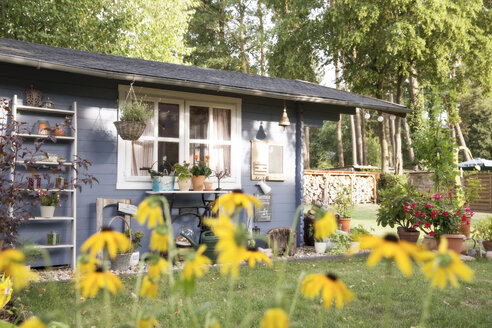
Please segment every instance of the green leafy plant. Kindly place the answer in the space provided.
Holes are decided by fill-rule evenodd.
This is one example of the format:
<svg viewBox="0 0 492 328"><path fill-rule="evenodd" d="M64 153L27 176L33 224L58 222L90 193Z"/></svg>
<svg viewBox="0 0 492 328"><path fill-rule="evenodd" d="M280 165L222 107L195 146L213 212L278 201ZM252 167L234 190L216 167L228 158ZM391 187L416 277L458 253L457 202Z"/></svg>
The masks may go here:
<svg viewBox="0 0 492 328"><path fill-rule="evenodd" d="M51 192L47 191L45 192L41 190L37 193L39 193L39 199L42 206L54 206L56 207L61 205L60 200L60 194L57 192Z"/></svg>
<svg viewBox="0 0 492 328"><path fill-rule="evenodd" d="M391 228L400 227L407 231L416 231L414 225L420 220L404 210L407 203L415 203L415 201L418 197L418 194L413 186L409 186L407 182L402 184L398 183L390 187L379 191L380 206L379 207L377 217L377 224L383 227L390 226Z"/></svg>
<svg viewBox="0 0 492 328"><path fill-rule="evenodd" d="M192 177L193 175L189 168L190 164L185 161L184 161L182 165L178 163L174 164L174 165L172 168L175 172L179 181L181 181Z"/></svg>
<svg viewBox="0 0 492 328"><path fill-rule="evenodd" d="M191 168L191 172L193 176L205 176L207 177L211 175L212 174L212 170L210 169L205 161L199 161L194 164L195 165Z"/></svg>
<svg viewBox="0 0 492 328"><path fill-rule="evenodd" d="M121 121L144 122L152 116L152 110L150 110L147 104L139 100L134 101L124 101L120 103L120 109L121 113L120 118Z"/></svg>
<svg viewBox="0 0 492 328"><path fill-rule="evenodd" d="M333 205L336 212L343 218L351 218L351 213L354 207L354 203L352 199L352 192L350 186L342 186L338 191L337 195L334 200L334 204Z"/></svg>
<svg viewBox="0 0 492 328"><path fill-rule="evenodd" d="M474 224L473 228L472 233L475 239L485 241L492 241L492 216L490 216Z"/></svg>
<svg viewBox="0 0 492 328"><path fill-rule="evenodd" d="M328 252L331 254L342 254L346 252L350 246L352 242L352 239L350 235L344 232L338 230L330 236L330 238L333 244L333 248Z"/></svg>
<svg viewBox="0 0 492 328"><path fill-rule="evenodd" d="M141 243L142 238L144 237L144 233L141 231L135 231L128 229L126 229L124 233L128 238L131 238L131 244L130 248L128 252L135 252L136 250L137 249L142 246Z"/></svg>

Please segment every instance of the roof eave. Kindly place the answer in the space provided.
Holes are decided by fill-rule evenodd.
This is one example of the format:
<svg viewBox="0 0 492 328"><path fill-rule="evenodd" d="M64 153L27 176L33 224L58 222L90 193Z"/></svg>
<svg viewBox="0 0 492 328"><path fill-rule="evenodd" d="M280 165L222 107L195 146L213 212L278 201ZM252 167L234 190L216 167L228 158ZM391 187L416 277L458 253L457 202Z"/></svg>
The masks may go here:
<svg viewBox="0 0 492 328"><path fill-rule="evenodd" d="M211 83L205 83L192 81L140 75L86 68L25 58L23 57L0 54L0 61L8 63L47 69L105 78L112 79L151 83L155 83L203 89L220 92L227 92L247 95L302 102L307 102L334 105L372 109L405 117L404 116L412 111L402 105L401 108L395 108L397 105L382 106L350 101L346 101L327 98L307 96L303 96L259 90L219 85Z"/></svg>

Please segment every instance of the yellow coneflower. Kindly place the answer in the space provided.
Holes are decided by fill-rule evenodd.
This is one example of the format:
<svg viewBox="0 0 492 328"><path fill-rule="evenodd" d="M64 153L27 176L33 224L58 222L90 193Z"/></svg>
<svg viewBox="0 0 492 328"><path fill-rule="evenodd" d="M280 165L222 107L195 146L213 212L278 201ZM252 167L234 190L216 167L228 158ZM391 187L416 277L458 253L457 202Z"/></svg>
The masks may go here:
<svg viewBox="0 0 492 328"><path fill-rule="evenodd" d="M448 280L453 287L457 288L459 285L456 275L467 282L471 282L473 275L473 271L468 266L464 264L455 252L447 249L447 239L442 237L441 238L438 253L431 253L431 260L424 265L423 264L422 270L427 279L431 279L431 286L433 287L437 286L441 289L445 288Z"/></svg>
<svg viewBox="0 0 492 328"><path fill-rule="evenodd" d="M9 277L5 277L5 275L2 275L2 277L0 281L0 309L1 309L10 301L13 290L12 286L12 282Z"/></svg>
<svg viewBox="0 0 492 328"><path fill-rule="evenodd" d="M270 265L271 266L273 265L271 259L263 253L259 251L257 247L248 247L245 253L244 254L244 260L249 262L248 263L250 267L254 266L256 262L264 262Z"/></svg>
<svg viewBox="0 0 492 328"><path fill-rule="evenodd" d="M156 251L163 252L167 252L168 249L169 237L168 233L167 228L164 224L160 224L162 225L159 225L152 231L151 236L150 244L149 248Z"/></svg>
<svg viewBox="0 0 492 328"><path fill-rule="evenodd" d="M249 216L253 216L253 212L252 207L262 207L262 202L255 197L244 193L240 190L235 190L234 192L221 196L215 203L212 209L212 213L217 213L221 207L226 215L233 215L234 211L239 210L245 208Z"/></svg>
<svg viewBox="0 0 492 328"><path fill-rule="evenodd" d="M148 225L147 223L148 228L153 228L159 224L163 224L164 222L162 211L160 198L156 196L150 196L143 200L139 205L136 212L135 216L139 224L143 225L148 217Z"/></svg>
<svg viewBox="0 0 492 328"><path fill-rule="evenodd" d="M45 324L38 318L34 316L32 317L31 317L27 320L22 323L22 324L17 327L21 328L47 328L46 324Z"/></svg>
<svg viewBox="0 0 492 328"><path fill-rule="evenodd" d="M206 256L202 255L206 249L206 245L201 245L198 249L195 254L191 255L193 257L189 261L185 261L183 271L183 275L184 279L189 281L193 280L194 276L198 277L202 277L205 272L208 272L208 265L212 264L211 260Z"/></svg>
<svg viewBox="0 0 492 328"><path fill-rule="evenodd" d="M411 257L419 261L422 255L420 254L426 251L420 248L416 244L403 241L399 241L397 236L393 234L388 234L383 238L370 235L364 235L360 237L360 249L373 249L367 260L367 265L371 267L377 264L383 257L389 259L394 259L402 273L408 276L412 275L412 266Z"/></svg>
<svg viewBox="0 0 492 328"><path fill-rule="evenodd" d="M111 227L105 227L99 232L94 234L85 241L81 248L84 253L90 249L90 255L93 256L97 254L100 251L107 249L109 254L110 258L115 258L118 250L123 252L127 251L130 247L130 242L129 238L122 233L114 231Z"/></svg>
<svg viewBox="0 0 492 328"><path fill-rule="evenodd" d="M260 326L262 328L287 328L289 325L289 319L287 314L283 309L279 308L271 308L266 311L262 319Z"/></svg>
<svg viewBox="0 0 492 328"><path fill-rule="evenodd" d="M325 309L331 306L333 298L335 298L337 308L339 309L343 308L344 303L348 303L354 296L353 294L337 276L331 273L326 275L320 274L310 274L303 279L301 291L307 298L313 298L319 294L323 297Z"/></svg>
<svg viewBox="0 0 492 328"><path fill-rule="evenodd" d="M154 278L152 279L158 280L160 277L160 275L166 273L169 267L169 265L167 261L163 258L156 254L151 254L148 259L148 265L149 263L148 272L149 277Z"/></svg>
<svg viewBox="0 0 492 328"><path fill-rule="evenodd" d="M118 290L122 290L122 284L120 280L117 276L110 272L103 272L102 268L99 267L96 271L88 273L80 277L80 281L76 282L76 288L81 289L83 297L95 297L99 289L106 288L114 295L116 294Z"/></svg>
<svg viewBox="0 0 492 328"><path fill-rule="evenodd" d="M79 257L77 265L77 271L79 275L82 275L87 273L96 271L97 267L100 263L100 261L93 256L86 254L84 254Z"/></svg>
<svg viewBox="0 0 492 328"><path fill-rule="evenodd" d="M222 275L227 275L230 271L232 279L236 279L239 275L239 267L241 263L245 257L246 249L242 247L233 246L231 249L220 252L217 257L217 264L221 264L220 271Z"/></svg>
<svg viewBox="0 0 492 328"><path fill-rule="evenodd" d="M154 316L149 316L147 317L143 317L138 320L138 328L154 328L152 327L158 326L158 323Z"/></svg>
<svg viewBox="0 0 492 328"><path fill-rule="evenodd" d="M323 217L319 219L314 222L314 236L316 240L323 240L328 237L335 232L337 228L336 219L334 214L332 211L328 211Z"/></svg>
<svg viewBox="0 0 492 328"><path fill-rule="evenodd" d="M156 280L152 278L147 275L148 276L145 276L143 280L142 285L140 292L140 296L145 296L149 298L154 298L157 296L158 284L157 280Z"/></svg>
<svg viewBox="0 0 492 328"><path fill-rule="evenodd" d="M25 257L23 253L17 250L13 249L6 249L0 252L0 271L12 279L13 284L16 289L21 289L28 285L30 280L36 280L39 276L26 267L24 263Z"/></svg>

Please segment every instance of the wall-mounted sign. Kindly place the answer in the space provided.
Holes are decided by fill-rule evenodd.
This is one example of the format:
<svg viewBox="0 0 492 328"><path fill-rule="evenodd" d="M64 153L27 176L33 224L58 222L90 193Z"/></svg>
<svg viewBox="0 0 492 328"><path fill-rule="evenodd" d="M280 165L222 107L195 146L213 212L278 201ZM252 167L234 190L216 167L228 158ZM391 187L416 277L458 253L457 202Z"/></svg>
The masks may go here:
<svg viewBox="0 0 492 328"><path fill-rule="evenodd" d="M263 207L259 208L255 208L254 212L254 216L255 222L268 222L272 221L272 194L255 194L254 196L260 200L263 204Z"/></svg>

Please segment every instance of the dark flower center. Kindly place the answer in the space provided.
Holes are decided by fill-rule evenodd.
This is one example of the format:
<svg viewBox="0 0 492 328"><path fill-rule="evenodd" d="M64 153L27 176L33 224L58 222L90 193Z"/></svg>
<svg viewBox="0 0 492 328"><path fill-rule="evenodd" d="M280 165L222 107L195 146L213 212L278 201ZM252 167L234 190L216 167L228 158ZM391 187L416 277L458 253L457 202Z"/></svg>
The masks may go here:
<svg viewBox="0 0 492 328"><path fill-rule="evenodd" d="M331 273L327 273L329 274L326 274L326 277L333 281L337 281L338 279L338 278L335 274Z"/></svg>
<svg viewBox="0 0 492 328"><path fill-rule="evenodd" d="M249 251L258 251L258 247L254 246L248 246L247 249Z"/></svg>
<svg viewBox="0 0 492 328"><path fill-rule="evenodd" d="M96 272L101 273L103 272L103 267L102 266L97 266L96 271Z"/></svg>
<svg viewBox="0 0 492 328"><path fill-rule="evenodd" d="M236 193L243 193L242 189L235 189L231 192Z"/></svg>
<svg viewBox="0 0 492 328"><path fill-rule="evenodd" d="M113 229L109 226L104 226L102 229L102 231L113 231Z"/></svg>
<svg viewBox="0 0 492 328"><path fill-rule="evenodd" d="M384 236L384 240L392 242L396 242L395 243L399 241L398 237L394 234L389 233L391 234L387 234Z"/></svg>

